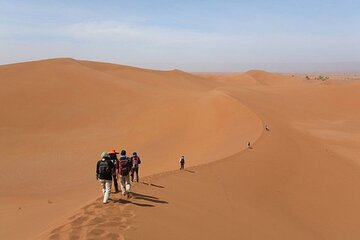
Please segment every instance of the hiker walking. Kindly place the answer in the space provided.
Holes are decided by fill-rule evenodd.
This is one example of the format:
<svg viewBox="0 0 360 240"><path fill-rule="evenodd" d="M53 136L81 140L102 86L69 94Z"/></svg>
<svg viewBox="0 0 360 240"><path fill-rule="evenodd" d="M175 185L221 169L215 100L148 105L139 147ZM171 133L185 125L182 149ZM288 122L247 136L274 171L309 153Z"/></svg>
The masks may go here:
<svg viewBox="0 0 360 240"><path fill-rule="evenodd" d="M184 156L181 156L179 161L180 165L180 170L184 170L185 160Z"/></svg>
<svg viewBox="0 0 360 240"><path fill-rule="evenodd" d="M114 168L114 166L110 159L110 157L108 153L104 152L100 155L102 159L97 162L96 171L96 176L97 180L101 183L103 196L103 202L104 204L108 203L108 200L110 196L111 187L112 183L112 172Z"/></svg>
<svg viewBox="0 0 360 240"><path fill-rule="evenodd" d="M136 181L139 182L139 177L138 173L139 169L139 164L141 164L141 162L140 158L135 151L134 153L133 151L133 154L131 158L132 165L131 172L131 180L133 183L135 173L136 175Z"/></svg>
<svg viewBox="0 0 360 240"><path fill-rule="evenodd" d="M127 198L130 198L130 188L131 190L130 175L131 168L132 166L131 159L126 156L126 152L127 151L123 150L121 151L121 155L119 159L119 165L120 183L122 195L127 196Z"/></svg>
<svg viewBox="0 0 360 240"><path fill-rule="evenodd" d="M119 192L118 183L118 171L119 161L117 157L118 152L115 151L117 150L112 150L108 152L109 156L110 156L110 160L111 160L114 166L113 172L112 173L114 185L115 191L115 193L117 193Z"/></svg>

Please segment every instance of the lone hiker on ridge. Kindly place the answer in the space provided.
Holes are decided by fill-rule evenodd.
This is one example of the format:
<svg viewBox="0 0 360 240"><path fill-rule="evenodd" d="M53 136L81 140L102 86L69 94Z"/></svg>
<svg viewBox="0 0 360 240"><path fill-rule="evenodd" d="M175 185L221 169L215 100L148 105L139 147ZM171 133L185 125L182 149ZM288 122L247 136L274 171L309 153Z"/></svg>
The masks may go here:
<svg viewBox="0 0 360 240"><path fill-rule="evenodd" d="M179 161L180 165L180 170L184 170L185 160L184 156L181 156Z"/></svg>
<svg viewBox="0 0 360 240"><path fill-rule="evenodd" d="M112 150L108 152L108 153L112 162L114 166L113 173L112 171L114 185L115 191L115 193L117 193L119 192L118 183L118 171L119 161L117 157L118 152L115 151L117 150Z"/></svg>
<svg viewBox="0 0 360 240"><path fill-rule="evenodd" d="M112 182L112 172L114 168L114 166L110 159L109 154L105 152L104 151L101 155L102 159L97 162L96 171L96 179L101 183L103 196L103 202L104 204L108 203L108 202L110 195L111 188Z"/></svg>
<svg viewBox="0 0 360 240"><path fill-rule="evenodd" d="M130 175L131 168L132 166L131 159L126 156L126 151L122 149L121 154L119 161L119 165L120 183L122 195L127 196L127 198L130 198L130 188L131 190Z"/></svg>
<svg viewBox="0 0 360 240"><path fill-rule="evenodd" d="M141 164L141 162L140 158L135 151L134 153L133 151L133 154L131 158L132 165L131 172L131 180L133 183L135 173L136 175L136 181L139 182L139 177L138 173L139 169L139 164Z"/></svg>

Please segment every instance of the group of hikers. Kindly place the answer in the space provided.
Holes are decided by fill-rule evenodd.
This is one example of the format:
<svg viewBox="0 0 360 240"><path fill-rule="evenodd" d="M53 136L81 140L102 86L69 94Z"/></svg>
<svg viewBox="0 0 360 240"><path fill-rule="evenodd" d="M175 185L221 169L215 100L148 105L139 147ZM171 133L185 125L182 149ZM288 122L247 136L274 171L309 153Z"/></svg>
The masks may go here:
<svg viewBox="0 0 360 240"><path fill-rule="evenodd" d="M118 193L119 191L118 181L120 181L121 194L126 197L130 199L131 182L133 182L136 174L136 182L139 182L139 165L141 164L141 160L137 153L134 151L131 157L126 156L126 150L121 150L119 159L117 156L119 154L116 150L112 150L108 152L102 152L101 156L101 160L98 161L96 167L96 179L101 183L103 196L103 203L107 204L110 197L112 182L114 182L115 193ZM179 162L180 166L180 170L184 170L185 160L184 156L181 156Z"/></svg>
<svg viewBox="0 0 360 240"><path fill-rule="evenodd" d="M119 153L114 150L110 151L101 153L101 160L97 161L96 172L96 179L102 184L103 200L104 204L108 203L109 198L112 184L114 182L115 193L119 192L118 181L119 179L120 183L120 187L122 195L130 199L130 194L131 184L134 180L136 174L136 181L139 182L139 166L141 162L140 158L135 151L130 158L126 156L126 150L121 150L119 159L117 156Z"/></svg>

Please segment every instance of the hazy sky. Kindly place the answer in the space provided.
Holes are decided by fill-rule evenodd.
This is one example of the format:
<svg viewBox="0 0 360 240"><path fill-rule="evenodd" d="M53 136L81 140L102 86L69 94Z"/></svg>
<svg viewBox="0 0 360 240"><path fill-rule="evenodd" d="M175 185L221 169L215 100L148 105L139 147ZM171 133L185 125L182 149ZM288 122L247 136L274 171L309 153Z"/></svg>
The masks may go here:
<svg viewBox="0 0 360 240"><path fill-rule="evenodd" d="M45 0L41 1L29 0L20 1L14 0L0 1L0 64L47 58L64 57L110 62L157 69L172 69L176 68L189 71L241 71L251 68L259 68L272 71L330 71L340 67L345 68L356 68L360 66L360 0L232 0L213 1L189 0L176 1L166 0L130 0L126 1L96 0Z"/></svg>

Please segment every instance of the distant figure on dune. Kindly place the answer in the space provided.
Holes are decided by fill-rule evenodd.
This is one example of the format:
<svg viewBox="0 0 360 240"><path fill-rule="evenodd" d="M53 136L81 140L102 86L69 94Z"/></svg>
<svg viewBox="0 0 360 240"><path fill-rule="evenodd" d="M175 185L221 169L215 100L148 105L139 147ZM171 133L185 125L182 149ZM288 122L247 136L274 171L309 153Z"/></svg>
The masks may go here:
<svg viewBox="0 0 360 240"><path fill-rule="evenodd" d="M141 163L140 157L138 156L136 152L133 152L133 154L131 158L132 165L131 172L131 180L133 183L135 173L136 175L136 181L139 182L139 177L138 173L139 169L139 166Z"/></svg>
<svg viewBox="0 0 360 240"><path fill-rule="evenodd" d="M122 149L121 154L119 161L119 167L120 181L121 191L123 196L127 195L127 198L130 198L130 191L131 187L130 178L130 173L132 166L131 167L132 164L131 159L126 156L126 151Z"/></svg>
<svg viewBox="0 0 360 240"><path fill-rule="evenodd" d="M253 147L251 147L251 143L249 141L247 145L249 150L250 149Z"/></svg>
<svg viewBox="0 0 360 240"><path fill-rule="evenodd" d="M180 170L184 170L185 160L184 156L181 156L179 161L180 165Z"/></svg>
<svg viewBox="0 0 360 240"><path fill-rule="evenodd" d="M117 193L119 192L118 183L118 170L117 170L119 165L119 161L117 157L118 152L115 151L117 150L112 150L108 152L108 153L112 162L114 166L113 173L112 171L114 185L115 191L115 193Z"/></svg>
<svg viewBox="0 0 360 240"><path fill-rule="evenodd" d="M270 129L268 125L266 123L265 125L265 129L266 131L270 131Z"/></svg>
<svg viewBox="0 0 360 240"><path fill-rule="evenodd" d="M110 157L108 153L104 152L100 155L102 159L97 162L96 171L96 179L101 183L103 196L103 202L104 204L108 203L108 200L110 196L111 187L112 183L112 173L114 169L114 166L110 159Z"/></svg>

